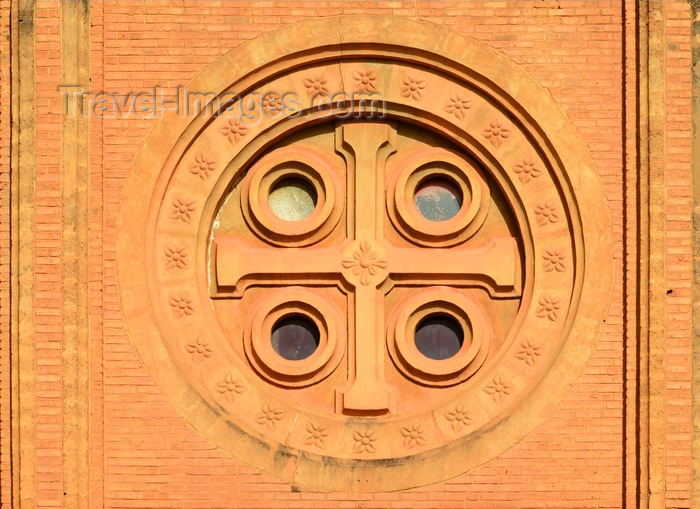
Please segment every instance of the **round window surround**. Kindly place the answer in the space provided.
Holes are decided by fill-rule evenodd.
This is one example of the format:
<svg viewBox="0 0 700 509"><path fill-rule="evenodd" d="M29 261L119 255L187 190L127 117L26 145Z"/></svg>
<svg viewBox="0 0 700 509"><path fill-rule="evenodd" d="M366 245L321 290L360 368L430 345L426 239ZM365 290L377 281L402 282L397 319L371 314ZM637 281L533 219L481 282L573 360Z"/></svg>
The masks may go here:
<svg viewBox="0 0 700 509"><path fill-rule="evenodd" d="M461 244L477 233L485 221L490 205L490 191L481 171L472 159L462 154L456 154L441 148L421 150L407 158L390 180L388 190L388 213L395 227L411 242L425 246L446 247Z"/></svg>
<svg viewBox="0 0 700 509"><path fill-rule="evenodd" d="M258 301L248 315L243 336L245 352L253 367L260 376L274 383L288 387L304 387L318 382L331 374L341 360L346 348L346 338L341 311L318 294L306 288L289 287L274 293ZM306 324L307 334L312 337L305 340L305 356L293 354L285 346L292 347L294 342L287 345L279 343L279 325L296 317L296 323ZM317 343L311 352L312 343ZM275 346L276 333L278 342Z"/></svg>
<svg viewBox="0 0 700 509"><path fill-rule="evenodd" d="M460 383L474 374L482 365L486 359L490 347L491 332L487 317L481 306L473 300L457 290L446 287L431 287L415 292L398 306L389 322L389 331L388 348L393 360L406 377L411 378L424 385L438 387L452 386ZM437 316L445 317L470 340L448 357L425 355L420 349L416 340L416 332L421 324Z"/></svg>
<svg viewBox="0 0 700 509"><path fill-rule="evenodd" d="M581 372L599 336L611 289L612 236L602 186L589 152L558 104L516 64L491 48L446 28L414 20L341 17L305 21L249 42L209 65L186 88L217 93L286 90L301 98L301 115L272 115L244 126L234 118L166 115L155 124L135 162L125 187L117 229L117 283L128 334L161 390L181 415L201 434L231 454L289 482L325 490L381 491L405 489L447 480L486 463L519 442L554 409ZM305 287L292 280L250 302L250 311L243 322L222 326L212 304L225 303L223 291L233 288L233 299L258 290L236 274L246 268L244 244L211 240L214 218L236 183L240 182L240 212L251 233L251 242L280 249L321 249L346 216L344 171L318 147L298 151L284 147L268 153L267 147L306 128L338 120L330 109L312 105L309 90L352 93L370 85L382 95L385 117L367 122L402 121L448 138L460 151L420 151L402 160L387 182L386 209L389 223L408 245L429 250L433 259L447 259L451 250L487 233L491 182L506 196L522 235L517 267L492 262L504 239L491 239L479 253L456 263L465 276L497 293L506 281L522 290L512 330L491 359L479 365L479 356L490 350L492 311L446 283L413 291L387 313L387 323L373 343L379 356L386 349L401 375L433 390L451 391L448 396L426 404L424 412L350 415L336 409L314 410L293 395L341 377L358 337L348 335L347 307L328 297L329 278L318 277ZM333 250L315 256L320 266L336 259L337 289L358 292L375 283L366 273L390 286L397 268L412 261L391 246L356 238L335 259ZM415 344L415 327L432 316L448 316L465 332L464 344L454 356L439 361L422 355ZM311 320L319 331L318 347L305 359L287 360L271 346L274 326L290 315ZM440 222L421 216L413 199L430 176L448 180L459 187L463 201L457 214ZM299 221L284 221L269 206L269 195L283 179L302 178L317 192L314 211ZM407 448L401 431L420 424L422 443ZM201 153L213 162L206 174L193 175L190 170ZM523 161L538 168L529 180L518 178ZM244 342L244 360L233 354L232 341ZM226 252L241 261L223 271ZM565 270L546 271L553 258ZM169 264L174 253L187 253L184 260ZM463 410L469 413L469 425L455 416ZM425 264L426 282L431 282L433 266ZM393 33L408 34L399 47ZM197 344L209 354L197 357Z"/></svg>
<svg viewBox="0 0 700 509"><path fill-rule="evenodd" d="M251 167L243 182L241 204L242 212L250 228L268 242L289 247L308 245L317 242L326 236L339 220L343 209L343 187L338 178L339 170L320 153L307 149L281 148L263 157Z"/></svg>

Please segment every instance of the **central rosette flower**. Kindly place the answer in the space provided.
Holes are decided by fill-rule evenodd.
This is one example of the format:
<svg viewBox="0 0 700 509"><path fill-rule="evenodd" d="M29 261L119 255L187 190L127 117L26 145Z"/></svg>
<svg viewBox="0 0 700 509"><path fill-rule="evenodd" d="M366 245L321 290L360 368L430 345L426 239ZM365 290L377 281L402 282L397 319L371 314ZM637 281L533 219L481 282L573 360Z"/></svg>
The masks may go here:
<svg viewBox="0 0 700 509"><path fill-rule="evenodd" d="M380 257L379 253L373 249L369 241L365 239L361 241L359 247L352 252L352 258L345 258L342 262L343 267L347 269L351 269L354 275L359 276L361 284L368 285L374 275L378 273L379 269L383 269L388 266L388 262Z"/></svg>

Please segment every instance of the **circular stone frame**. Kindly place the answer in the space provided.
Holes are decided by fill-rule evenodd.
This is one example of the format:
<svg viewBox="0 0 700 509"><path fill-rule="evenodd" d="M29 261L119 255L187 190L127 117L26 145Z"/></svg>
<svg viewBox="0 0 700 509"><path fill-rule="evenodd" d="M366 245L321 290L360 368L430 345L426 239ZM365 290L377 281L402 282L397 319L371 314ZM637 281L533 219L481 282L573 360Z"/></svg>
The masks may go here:
<svg viewBox="0 0 700 509"><path fill-rule="evenodd" d="M402 302L395 310L388 324L387 347L396 366L408 377L428 386L448 386L460 383L475 373L485 360L488 353L491 331L484 311L474 300L450 288L431 287L416 291ZM455 319L464 332L465 342L457 353L448 359L438 360L428 358L419 351L414 341L414 331L423 318L434 315L445 315ZM468 334L472 338L466 347Z"/></svg>
<svg viewBox="0 0 700 509"><path fill-rule="evenodd" d="M252 365L260 375L272 382L289 387L304 387L318 382L332 373L338 365L345 351L346 345L346 336L342 327L343 322L342 313L330 302L305 288L286 288L275 292L258 301L247 317L244 332L244 347L246 354ZM315 351L309 357L299 360L284 359L274 349L270 341L274 325L283 318L292 315L301 315L314 322L320 333L319 343Z"/></svg>
<svg viewBox="0 0 700 509"><path fill-rule="evenodd" d="M243 182L241 196L241 209L248 225L264 239L273 244L291 247L305 246L317 242L330 233L342 215L343 202L336 197L343 196L342 187L330 162L320 154L310 149L293 148L281 148L266 155L251 168ZM287 221L278 217L269 207L268 198L271 191L277 183L286 178L296 177L305 180L314 187L317 197L317 203L312 213L307 217L298 221ZM290 169L293 162L295 167Z"/></svg>
<svg viewBox="0 0 700 509"><path fill-rule="evenodd" d="M422 150L409 156L394 173L387 190L387 210L392 223L407 240L425 246L448 247L464 242L477 232L485 220L489 209L490 201L490 191L486 181L475 164L465 157L440 148ZM426 178L444 177L458 186L462 195L463 202L457 214L453 217L444 221L437 222L424 218L415 207L414 198L416 190Z"/></svg>
<svg viewBox="0 0 700 509"><path fill-rule="evenodd" d="M573 385L594 349L606 314L612 283L612 246L611 223L600 178L584 142L553 97L524 72L520 66L492 48L442 26L414 20L360 16L308 20L259 37L218 58L187 85L187 90L209 90L220 96L251 93L268 85L269 90L291 90L306 99L305 77L327 72L323 85L353 96L353 74L363 61L380 68L375 79L390 120L405 121L442 135L479 163L510 202L523 237L523 299L511 332L495 358L462 384L455 395L427 406L424 414L366 417L321 414L283 397L241 367L241 359L231 351L211 305L212 223L229 189L264 151L298 130L334 119L315 108L306 108L293 118L282 115L242 127L235 119L209 116L186 117L170 111L155 123L136 158L124 188L117 226L116 274L120 303L128 334L150 374L176 410L202 435L235 457L294 484L339 491L384 491L405 489L444 481L476 468L497 457L539 426ZM418 420L429 440L419 448L405 449L400 432ZM566 249L566 272L545 272L542 261L549 249ZM538 362L529 365L518 356L523 341L546 337ZM525 157L534 159L542 175L522 183L512 169ZM187 348L195 338L212 343L209 358L195 363ZM321 448L305 441L306 428L325 427L330 437ZM450 424L456 408L468 408L474 418L468 427L457 430ZM403 94L400 87L406 75L427 81L421 94ZM234 380L245 388L231 403L218 389L222 380ZM372 455L352 450L353 436L375 437ZM166 262L171 246L184 246L188 259L174 268ZM455 90L473 102L457 116L448 102ZM203 175L191 174L196 153L216 160ZM510 376L508 397L495 398L492 382ZM488 125L506 125L510 132L505 142ZM396 32L405 35L399 45L395 39Z"/></svg>

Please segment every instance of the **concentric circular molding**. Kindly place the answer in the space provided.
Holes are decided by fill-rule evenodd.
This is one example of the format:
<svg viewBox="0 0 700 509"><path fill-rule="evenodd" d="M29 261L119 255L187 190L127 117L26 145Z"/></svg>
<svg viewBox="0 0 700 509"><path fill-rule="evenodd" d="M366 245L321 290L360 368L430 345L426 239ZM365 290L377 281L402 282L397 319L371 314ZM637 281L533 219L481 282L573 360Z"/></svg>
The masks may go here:
<svg viewBox="0 0 700 509"><path fill-rule="evenodd" d="M244 345L246 353L251 363L261 376L275 383L289 387L303 387L315 383L329 375L337 366L345 351L346 339L343 327L344 321L341 312L327 300L304 288L288 288L277 291L259 302L249 314L244 331ZM317 348L311 356L302 360L286 360L274 350L271 341L273 327L282 318L294 315L304 316L314 322L320 333L320 340Z"/></svg>
<svg viewBox="0 0 700 509"><path fill-rule="evenodd" d="M390 320L388 328L387 341L388 350L397 366L404 374L422 384L430 386L441 386L456 385L475 373L485 360L488 352L491 332L483 309L474 301L463 294L448 288L427 288L417 291L401 303ZM426 317L440 314L450 316L458 323L464 332L465 343L456 355L448 359L440 360L429 359L419 352L414 340L414 333L418 324Z"/></svg>
<svg viewBox="0 0 700 509"><path fill-rule="evenodd" d="M445 247L455 245L463 242L476 233L482 225L488 212L490 203L490 192L485 180L476 167L468 158L437 148L420 151L406 158L402 166L396 170L392 179L389 183L387 193L391 200L387 200L387 209L389 216L396 227L407 240L426 246ZM437 222L429 220L421 216L414 203L414 196L418 187L427 178L443 177L454 183L460 190L464 202L457 214L448 220Z"/></svg>
<svg viewBox="0 0 700 509"><path fill-rule="evenodd" d="M241 196L241 206L243 214L250 227L270 243L292 247L308 245L318 241L330 233L342 214L343 204L342 199L336 199L343 196L342 186L331 163L321 155L309 149L291 148L281 148L265 156L253 166L244 180ZM276 216L267 203L272 188L283 179L296 177L305 180L314 187L317 197L317 202L313 212L307 217L299 221L286 221Z"/></svg>
<svg viewBox="0 0 700 509"><path fill-rule="evenodd" d="M497 352L451 396L427 406L423 415L390 415L377 419L311 411L288 396L282 397L247 368L233 352L213 310L211 227L229 189L265 150L291 134L334 118L303 103L299 115L261 118L257 124L243 126L232 118L167 114L155 124L135 161L125 187L117 229L117 277L121 306L128 334L160 389L196 430L234 456L294 483L329 490L397 490L444 481L491 461L536 428L572 386L595 346L605 315L611 287L612 238L603 189L586 146L551 95L502 54L450 29L414 20L343 16L307 21L263 36L240 47L211 64L186 87L228 95L270 90L293 92L304 101L319 87L353 96L358 76L368 77L384 99L385 120L403 121L441 135L478 164L506 197L522 234L519 250L522 269L503 265L497 270L523 294L511 332ZM420 447L404 448L401 430L410 428L419 420L427 441ZM488 266L497 250L512 249L513 239L492 239L479 258ZM540 341L539 358L528 359L525 345ZM456 425L456 412L470 411L470 426ZM309 430L322 430L328 440L308 440ZM522 178L523 163L539 168ZM500 287L487 275L482 278L486 287ZM334 183L322 189L327 198ZM363 440L372 442L371 449L361 446Z"/></svg>

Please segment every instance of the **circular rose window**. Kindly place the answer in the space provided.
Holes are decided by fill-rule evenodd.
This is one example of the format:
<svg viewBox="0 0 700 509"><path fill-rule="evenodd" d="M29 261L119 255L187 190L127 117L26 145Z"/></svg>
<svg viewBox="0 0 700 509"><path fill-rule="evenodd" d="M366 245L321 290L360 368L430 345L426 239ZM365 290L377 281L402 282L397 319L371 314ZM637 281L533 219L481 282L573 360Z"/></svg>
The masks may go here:
<svg viewBox="0 0 700 509"><path fill-rule="evenodd" d="M602 189L584 145L558 106L511 61L462 35L416 21L337 18L304 22L248 43L208 67L186 90L216 94L208 109L175 113L157 123L138 156L125 189L118 230L118 279L122 306L131 338L160 388L195 429L233 455L293 483L334 490L395 490L443 481L491 460L536 427L570 387L591 353L603 319L611 282L611 241ZM404 46L397 46L388 33L409 34Z"/></svg>

